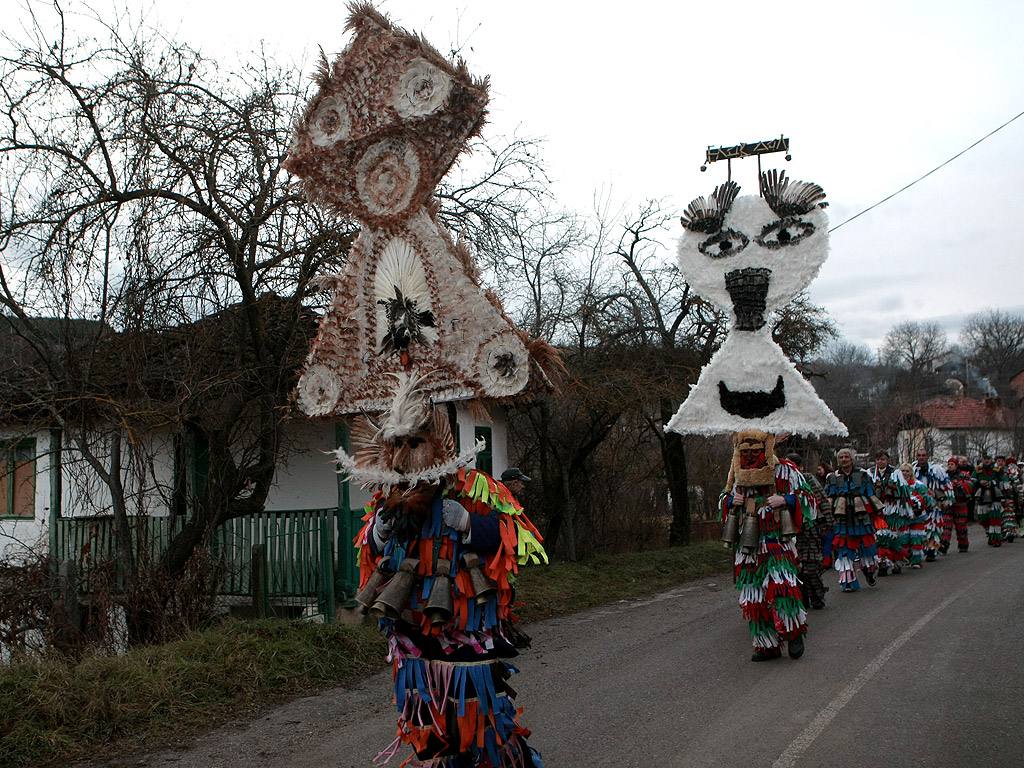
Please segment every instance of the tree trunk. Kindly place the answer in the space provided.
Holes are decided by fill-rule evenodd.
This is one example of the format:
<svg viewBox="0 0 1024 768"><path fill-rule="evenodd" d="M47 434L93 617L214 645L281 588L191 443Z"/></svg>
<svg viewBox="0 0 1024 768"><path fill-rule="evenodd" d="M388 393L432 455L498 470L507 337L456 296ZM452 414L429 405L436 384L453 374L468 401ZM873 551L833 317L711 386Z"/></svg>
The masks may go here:
<svg viewBox="0 0 1024 768"><path fill-rule="evenodd" d="M669 533L669 547L688 545L691 541L691 517L688 490L688 484L685 449L682 434L665 431L662 437L661 448L668 489L671 497L672 517ZM663 401L661 407L663 424L667 423L674 411L671 407L671 403Z"/></svg>

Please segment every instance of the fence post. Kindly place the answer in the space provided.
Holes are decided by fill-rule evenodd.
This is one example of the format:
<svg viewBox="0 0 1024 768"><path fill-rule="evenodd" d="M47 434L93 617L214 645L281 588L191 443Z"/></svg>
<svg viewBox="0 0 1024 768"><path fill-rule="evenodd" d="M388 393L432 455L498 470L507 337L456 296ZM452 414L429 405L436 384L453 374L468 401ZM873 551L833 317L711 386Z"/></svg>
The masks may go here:
<svg viewBox="0 0 1024 768"><path fill-rule="evenodd" d="M267 568L264 543L252 545L251 552L251 560L250 583L253 607L260 617L265 618L269 616L269 597L267 593Z"/></svg>
<svg viewBox="0 0 1024 768"><path fill-rule="evenodd" d="M78 570L75 561L61 560L58 567L58 602L60 609L61 620L65 626L76 630L81 628L81 604L78 592Z"/></svg>

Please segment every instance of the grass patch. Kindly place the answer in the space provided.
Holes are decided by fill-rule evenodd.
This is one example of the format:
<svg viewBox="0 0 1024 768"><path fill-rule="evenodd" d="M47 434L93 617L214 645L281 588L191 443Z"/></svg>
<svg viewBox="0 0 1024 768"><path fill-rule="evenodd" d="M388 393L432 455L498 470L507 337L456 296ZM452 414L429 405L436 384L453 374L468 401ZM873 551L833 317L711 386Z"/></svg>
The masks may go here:
<svg viewBox="0 0 1024 768"><path fill-rule="evenodd" d="M166 645L134 648L123 657L92 657L76 665L54 657L0 667L0 768L64 766L77 760L122 755L188 741L190 737L233 719L296 695L327 689L381 668L386 646L373 626L352 627L277 620L248 621L229 620ZM526 623L563 615L620 599L639 597L730 568L729 553L717 541L668 550L593 557L582 563L523 568L519 584L517 616Z"/></svg>
<svg viewBox="0 0 1024 768"><path fill-rule="evenodd" d="M618 600L641 597L676 585L680 583L728 570L732 562L732 553L716 541L665 550L628 553L616 555L596 555L580 563L555 562L545 568L529 567L522 569L518 583L517 601L524 603L515 612L522 622L528 623L579 611Z"/></svg>

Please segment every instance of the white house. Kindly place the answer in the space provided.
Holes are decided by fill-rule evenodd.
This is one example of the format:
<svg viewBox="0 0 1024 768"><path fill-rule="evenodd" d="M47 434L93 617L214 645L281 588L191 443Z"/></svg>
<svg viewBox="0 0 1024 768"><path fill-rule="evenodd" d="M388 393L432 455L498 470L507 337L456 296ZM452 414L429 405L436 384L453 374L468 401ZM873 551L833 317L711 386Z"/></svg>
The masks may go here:
<svg viewBox="0 0 1024 768"><path fill-rule="evenodd" d="M1014 443L1014 413L1000 404L998 397L979 400L961 396L942 396L927 401L917 408L901 415L897 440L899 457L903 460L912 459L920 448L926 449L935 461L946 461L951 455L964 456L975 462L984 451L996 455L1009 455L1017 449Z"/></svg>

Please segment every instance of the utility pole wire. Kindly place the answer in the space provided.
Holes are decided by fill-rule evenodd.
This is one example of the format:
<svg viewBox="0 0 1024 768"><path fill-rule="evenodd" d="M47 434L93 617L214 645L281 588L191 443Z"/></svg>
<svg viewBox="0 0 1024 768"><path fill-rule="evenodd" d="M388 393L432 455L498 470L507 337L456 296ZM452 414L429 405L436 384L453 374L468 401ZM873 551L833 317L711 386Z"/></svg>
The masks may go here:
<svg viewBox="0 0 1024 768"><path fill-rule="evenodd" d="M1021 112L960 152L919 178L903 187L882 200L876 203L830 229L829 232L833 232L842 226L884 203L913 186L964 154L986 140L999 131L1022 116L1024 116L1024 112Z"/></svg>

